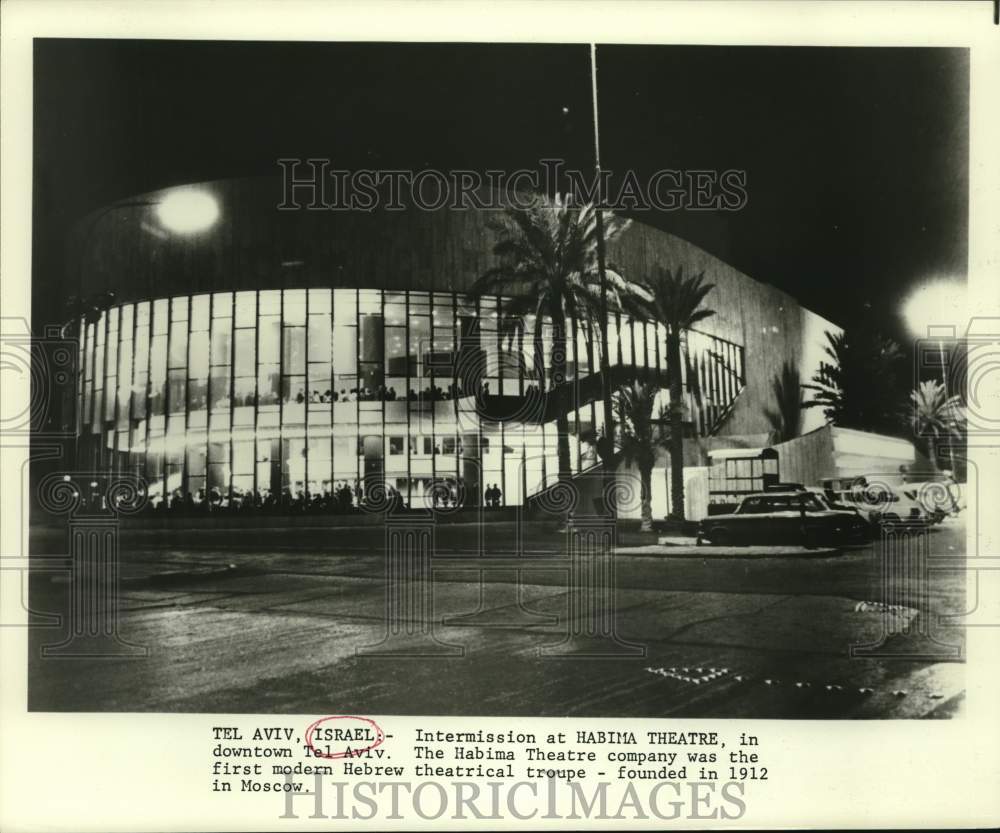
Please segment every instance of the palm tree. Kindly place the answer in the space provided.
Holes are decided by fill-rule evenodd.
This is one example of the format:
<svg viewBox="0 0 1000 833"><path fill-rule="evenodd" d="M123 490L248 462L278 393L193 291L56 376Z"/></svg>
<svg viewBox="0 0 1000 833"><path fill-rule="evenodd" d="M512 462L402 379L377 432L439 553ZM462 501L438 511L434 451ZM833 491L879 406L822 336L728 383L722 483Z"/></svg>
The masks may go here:
<svg viewBox="0 0 1000 833"><path fill-rule="evenodd" d="M680 265L673 271L658 265L648 285L653 300L643 317L661 323L667 328L667 369L670 393L669 414L670 431L671 507L670 517L675 520L684 520L683 439L682 417L684 407L682 399L681 342L682 333L701 321L715 314L714 310L703 307L703 302L715 285L704 283L704 272L685 278Z"/></svg>
<svg viewBox="0 0 1000 833"><path fill-rule="evenodd" d="M912 412L907 415L912 422L915 436L926 436L928 457L934 470L938 470L938 462L936 452L936 443L940 437L961 437L961 401L959 396L948 396L944 385L936 380L923 381L910 394Z"/></svg>
<svg viewBox="0 0 1000 833"><path fill-rule="evenodd" d="M782 442L799 436L802 422L802 398L798 367L794 363L785 361L780 372L776 374L772 382L772 389L774 394L775 410L766 409L765 414L772 426L774 442Z"/></svg>
<svg viewBox="0 0 1000 833"><path fill-rule="evenodd" d="M897 343L868 328L859 328L841 333L826 332L827 344L824 351L829 358L814 375L810 384L803 384L803 388L815 391L813 398L803 403L803 407L822 407L828 423L847 428L893 434L899 432L899 413L903 400L899 372L903 355Z"/></svg>
<svg viewBox="0 0 1000 833"><path fill-rule="evenodd" d="M636 466L640 475L641 497L641 532L652 532L651 484L657 449L668 445L669 436L664 429L664 410L661 405L657 419L653 419L654 409L660 389L658 385L635 381L631 385L622 387L615 395L615 406L621 458L625 463Z"/></svg>
<svg viewBox="0 0 1000 833"><path fill-rule="evenodd" d="M487 295L510 296L505 303L505 314L519 321L532 315L535 363L542 392L567 380L567 322L573 320L583 323L585 333L592 333L591 323L598 319L601 309L601 291L597 263L597 230L594 204L575 206L557 195L554 200L540 194L529 207L509 207L490 225L499 237L492 250L499 263L476 280L468 292L472 299ZM642 288L631 283L609 268L606 272L608 304L610 311L630 308L632 296L642 294ZM560 409L557 421L559 480L568 480L571 475L569 440L569 416ZM546 381L543 365L542 327L546 319L551 323L553 335L549 360L550 379ZM628 227L628 222L610 215L604 219L605 239L613 239Z"/></svg>

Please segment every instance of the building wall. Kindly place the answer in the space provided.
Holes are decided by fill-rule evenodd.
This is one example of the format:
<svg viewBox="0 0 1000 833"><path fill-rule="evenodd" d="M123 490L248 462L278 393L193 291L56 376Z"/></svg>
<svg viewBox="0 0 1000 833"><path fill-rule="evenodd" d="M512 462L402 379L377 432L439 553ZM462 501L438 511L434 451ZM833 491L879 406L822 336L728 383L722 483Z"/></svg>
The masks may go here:
<svg viewBox="0 0 1000 833"><path fill-rule="evenodd" d="M916 453L912 443L902 439L827 425L800 437L774 446L779 454L779 471L783 481L815 486L825 479L849 480L857 477L893 481L900 478L900 466L912 467L916 460Z"/></svg>
<svg viewBox="0 0 1000 833"><path fill-rule="evenodd" d="M642 279L652 275L657 264L671 269L682 268L687 275L704 273L706 282L716 286L706 299L706 305L717 313L699 324L699 330L742 345L748 358L747 386L722 430L723 435L757 434L772 430L763 410L773 407L773 383L787 361L798 368L800 381L808 381L819 366L826 331L840 332L835 325L801 306L788 294L767 284L752 279L691 243L640 223L632 223L623 235L609 247L609 257L632 279ZM802 431L810 430L822 423L822 414L814 409L806 409Z"/></svg>
<svg viewBox="0 0 1000 833"><path fill-rule="evenodd" d="M155 207L163 192L134 197L96 212L81 222L69 251L68 268L80 296L111 290L120 304L187 298L206 293L259 291L261 298L278 290L345 290L432 293L458 298L495 262L492 252L496 237L488 222L494 212L472 210L343 212L324 210L279 211L280 179L264 178L210 182L196 187L211 191L221 205L220 219L209 232L184 237L168 233L157 221ZM719 434L735 438L766 434L771 428L764 411L773 405L772 382L787 361L799 367L801 379L808 379L820 360L824 330L836 328L799 305L788 294L750 278L688 242L635 221L621 237L609 244L609 259L631 279L648 279L656 265L684 269L687 274L702 272L715 287L706 302L717 313L698 326L701 333L692 335L692 349L705 349L713 336L739 346L745 385ZM83 433L100 436L99 448L122 449L120 438L106 436L126 429L91 418ZM120 420L122 392L116 391L100 405L87 401L81 387L83 409L102 408L106 420ZM100 369L91 368L91 397L104 386L113 367L102 358ZM96 340L109 337L112 312L95 329L85 350L106 349ZM688 464L704 463L700 445L688 443ZM585 453L574 436L576 465L585 469ZM372 433L382 430L384 414L372 422ZM534 430L545 438L553 425ZM577 431L594 420L574 421ZM821 419L819 412L807 412L807 420ZM542 457L551 453L543 440Z"/></svg>

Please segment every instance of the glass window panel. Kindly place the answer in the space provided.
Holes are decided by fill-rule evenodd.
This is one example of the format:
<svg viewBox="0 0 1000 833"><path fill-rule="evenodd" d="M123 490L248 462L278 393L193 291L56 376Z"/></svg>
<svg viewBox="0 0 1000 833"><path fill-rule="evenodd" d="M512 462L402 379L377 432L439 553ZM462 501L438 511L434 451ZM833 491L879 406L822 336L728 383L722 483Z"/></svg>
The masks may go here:
<svg viewBox="0 0 1000 833"><path fill-rule="evenodd" d="M105 389L106 393L104 404L104 415L103 417L105 421L114 419L115 415L114 411L116 399L115 395L116 381L116 377L112 377L107 380Z"/></svg>
<svg viewBox="0 0 1000 833"><path fill-rule="evenodd" d="M331 323L328 315L310 315L308 329L308 359L310 363L331 363Z"/></svg>
<svg viewBox="0 0 1000 833"><path fill-rule="evenodd" d="M206 480L204 476L192 477L189 472L187 480L187 484L186 495L190 497L192 501L196 506L200 506L204 500L205 496Z"/></svg>
<svg viewBox="0 0 1000 833"><path fill-rule="evenodd" d="M208 459L209 463L228 463L230 458L230 446L228 442L210 442L208 445Z"/></svg>
<svg viewBox="0 0 1000 833"><path fill-rule="evenodd" d="M405 325L406 321L406 306L401 303L390 303L387 301L384 312L386 325L399 326Z"/></svg>
<svg viewBox="0 0 1000 833"><path fill-rule="evenodd" d="M263 406L275 405L279 402L280 383L279 365L275 364L261 365L258 371L258 403Z"/></svg>
<svg viewBox="0 0 1000 833"><path fill-rule="evenodd" d="M401 327L387 327L385 333L385 365L386 373L392 375L405 375L407 371L407 358L406 329Z"/></svg>
<svg viewBox="0 0 1000 833"><path fill-rule="evenodd" d="M171 298L170 313L172 322L186 322L188 319L188 299L186 296ZM184 329L187 329L186 324Z"/></svg>
<svg viewBox="0 0 1000 833"><path fill-rule="evenodd" d="M362 363L359 368L359 389L363 391L362 400L370 400L374 398L382 399L382 390L384 386L384 372L381 364Z"/></svg>
<svg viewBox="0 0 1000 833"><path fill-rule="evenodd" d="M236 341L234 355L234 375L239 376L252 376L255 372L256 333L251 329L241 329L236 331Z"/></svg>
<svg viewBox="0 0 1000 833"><path fill-rule="evenodd" d="M261 364L277 364L280 359L280 333L281 327L279 318L275 316L268 316L260 319L258 331L258 343L259 355L258 359Z"/></svg>
<svg viewBox="0 0 1000 833"><path fill-rule="evenodd" d="M244 502L252 499L253 495L253 473L240 475L234 474L232 480L232 491L234 499L242 506Z"/></svg>
<svg viewBox="0 0 1000 833"><path fill-rule="evenodd" d="M357 474L357 438L349 436L334 435L333 439L334 469L334 477L347 478L353 479Z"/></svg>
<svg viewBox="0 0 1000 833"><path fill-rule="evenodd" d="M232 423L235 428L247 428L254 426L255 416L254 406L242 406L238 404L233 409L233 414Z"/></svg>
<svg viewBox="0 0 1000 833"><path fill-rule="evenodd" d="M631 329L627 320L623 315L620 327L620 360L622 364L631 364L632 360L632 348Z"/></svg>
<svg viewBox="0 0 1000 833"><path fill-rule="evenodd" d="M453 299L449 296L436 295L435 298L432 313L435 328L448 329L452 328L454 324L454 316Z"/></svg>
<svg viewBox="0 0 1000 833"><path fill-rule="evenodd" d="M117 392L117 428L122 429L127 428L129 423L129 409L131 397L131 384L127 379L123 377L123 382L118 385Z"/></svg>
<svg viewBox="0 0 1000 833"><path fill-rule="evenodd" d="M116 373L117 365L117 356L118 340L117 331L109 332L107 345L105 365L105 376L111 376Z"/></svg>
<svg viewBox="0 0 1000 833"><path fill-rule="evenodd" d="M152 413L159 414L164 413L164 403L166 380L166 335L155 335L151 340L150 363L150 396Z"/></svg>
<svg viewBox="0 0 1000 833"><path fill-rule="evenodd" d="M329 364L315 365L309 364L308 382L309 400L312 405L325 406L332 401L332 385L330 368Z"/></svg>
<svg viewBox="0 0 1000 833"><path fill-rule="evenodd" d="M123 381L122 387L126 392L130 386L132 377L132 340L122 342L119 353L119 358L118 375Z"/></svg>
<svg viewBox="0 0 1000 833"><path fill-rule="evenodd" d="M304 376L286 376L282 378L282 401L286 404L304 404L306 400L305 381Z"/></svg>
<svg viewBox="0 0 1000 833"><path fill-rule="evenodd" d="M227 464L209 464L207 481L208 485L208 498L209 502L215 505L221 504L228 494L230 471Z"/></svg>
<svg viewBox="0 0 1000 833"><path fill-rule="evenodd" d="M190 328L192 332L208 331L209 327L210 297L208 294L194 296L191 300Z"/></svg>
<svg viewBox="0 0 1000 833"><path fill-rule="evenodd" d="M358 311L362 314L381 314L382 303L381 302L381 292L378 290L367 290L363 289L358 291ZM411 304L414 298L411 295Z"/></svg>
<svg viewBox="0 0 1000 833"><path fill-rule="evenodd" d="M335 325L342 324L356 326L357 322L357 304L356 291L347 289L334 290L334 304L333 308Z"/></svg>
<svg viewBox="0 0 1000 833"><path fill-rule="evenodd" d="M207 379L209 366L209 338L207 332L191 333L189 346L188 373L189 378Z"/></svg>
<svg viewBox="0 0 1000 833"><path fill-rule="evenodd" d="M237 292L235 298L235 326L238 328L254 327L256 323L256 292L245 291L243 292Z"/></svg>
<svg viewBox="0 0 1000 833"><path fill-rule="evenodd" d="M134 349L135 353L135 364L138 371L144 371L148 369L149 354L149 328L148 324L139 324L136 329Z"/></svg>
<svg viewBox="0 0 1000 833"><path fill-rule="evenodd" d="M258 310L260 316L279 315L281 311L281 290L265 290L258 293Z"/></svg>
<svg viewBox="0 0 1000 833"><path fill-rule="evenodd" d="M271 491L271 462L256 463L256 488L259 495L263 498L267 497Z"/></svg>
<svg viewBox="0 0 1000 833"><path fill-rule="evenodd" d="M232 334L231 319L215 319L213 323L211 335L211 365L228 365L231 360L231 340Z"/></svg>
<svg viewBox="0 0 1000 833"><path fill-rule="evenodd" d="M345 389L343 394L338 393L338 399L334 404L334 416L333 420L335 425L355 425L357 422L357 412L358 406L356 396Z"/></svg>
<svg viewBox="0 0 1000 833"><path fill-rule="evenodd" d="M431 351L430 332L430 318L424 315L418 316L411 315L409 323L409 345L408 349L410 364L410 375L417 378L430 375L430 369L425 360L426 354Z"/></svg>
<svg viewBox="0 0 1000 833"><path fill-rule="evenodd" d="M152 332L156 335L166 334L168 326L169 300L165 299L154 301L152 317L153 322Z"/></svg>
<svg viewBox="0 0 1000 833"><path fill-rule="evenodd" d="M220 367L211 369L209 393L210 393L210 408L213 410L228 409L230 402L230 375L228 367Z"/></svg>
<svg viewBox="0 0 1000 833"><path fill-rule="evenodd" d="M306 294L305 290L297 289L299 290L285 290L284 295L284 305L282 315L285 326L301 326L306 324Z"/></svg>
<svg viewBox="0 0 1000 833"><path fill-rule="evenodd" d="M132 339L134 322L134 308L132 304L128 304L121 307L121 318L122 338Z"/></svg>
<svg viewBox="0 0 1000 833"><path fill-rule="evenodd" d="M308 440L308 457L311 469L313 463L331 459L331 443L329 437L315 437Z"/></svg>
<svg viewBox="0 0 1000 833"><path fill-rule="evenodd" d="M163 436L164 420L164 416L154 415L149 418L149 437L159 437Z"/></svg>
<svg viewBox="0 0 1000 833"><path fill-rule="evenodd" d="M301 438L290 438L282 440L282 485L283 489L290 492L294 495L304 491L306 468L305 441Z"/></svg>
<svg viewBox="0 0 1000 833"><path fill-rule="evenodd" d="M245 475L246 474L252 474L254 466L254 440L247 440L245 441L235 441L232 448L233 458L233 470L235 474Z"/></svg>
<svg viewBox="0 0 1000 833"><path fill-rule="evenodd" d="M148 374L143 372L136 374L132 389L132 419L144 419L146 416L146 403L148 379Z"/></svg>
<svg viewBox="0 0 1000 833"><path fill-rule="evenodd" d="M308 292L309 314L313 314L321 313L330 314L332 307L332 289L318 288L320 289L310 289Z"/></svg>
<svg viewBox="0 0 1000 833"><path fill-rule="evenodd" d="M186 322L178 322L172 326L169 342L169 352L168 359L170 368L178 368L183 369L186 365L187 355L189 346L188 341L188 334L186 328Z"/></svg>
<svg viewBox="0 0 1000 833"><path fill-rule="evenodd" d="M354 376L357 372L357 327L335 326L334 331L334 346L333 363L336 375Z"/></svg>
<svg viewBox="0 0 1000 833"><path fill-rule="evenodd" d="M213 319L217 319L232 318L232 311L233 297L232 293L226 292L221 293L214 293L212 296L212 315Z"/></svg>
<svg viewBox="0 0 1000 833"><path fill-rule="evenodd" d="M256 401L256 378L253 376L241 376L234 379L234 403L235 407L252 407Z"/></svg>
<svg viewBox="0 0 1000 833"><path fill-rule="evenodd" d="M189 411L196 411L205 410L207 403L208 388L207 371L206 376L201 378L190 379L188 385L188 407Z"/></svg>
<svg viewBox="0 0 1000 833"><path fill-rule="evenodd" d="M305 370L305 327L284 327L284 342L283 369L286 374L303 374Z"/></svg>
<svg viewBox="0 0 1000 833"><path fill-rule="evenodd" d="M362 361L375 362L382 362L384 358L384 329L382 316L378 314L363 314L360 319L360 357Z"/></svg>
<svg viewBox="0 0 1000 833"><path fill-rule="evenodd" d="M622 336L618 323L613 317L608 321L607 334L609 349L609 364L613 366L622 362L622 356L620 343Z"/></svg>
<svg viewBox="0 0 1000 833"><path fill-rule="evenodd" d="M171 413L183 413L186 409L186 382L185 371L182 369L171 369L168 375L168 397L169 409Z"/></svg>
<svg viewBox="0 0 1000 833"><path fill-rule="evenodd" d="M407 420L407 402L404 398L393 401L388 401L384 403L385 422L389 423L405 423ZM397 391L404 389L401 382L398 387L394 386Z"/></svg>

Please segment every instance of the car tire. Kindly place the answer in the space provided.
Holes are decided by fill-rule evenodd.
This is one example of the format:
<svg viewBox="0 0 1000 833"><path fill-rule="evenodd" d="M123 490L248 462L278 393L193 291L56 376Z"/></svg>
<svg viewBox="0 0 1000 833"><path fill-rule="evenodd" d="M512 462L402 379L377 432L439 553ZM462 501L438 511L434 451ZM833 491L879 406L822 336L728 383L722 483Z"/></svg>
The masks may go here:
<svg viewBox="0 0 1000 833"><path fill-rule="evenodd" d="M895 513L888 513L882 517L882 524L886 529L891 530L898 528L901 522L900 516Z"/></svg>
<svg viewBox="0 0 1000 833"><path fill-rule="evenodd" d="M710 531L710 541L713 546L718 546L723 547L732 545L732 541L733 541L731 533L726 529L719 527Z"/></svg>

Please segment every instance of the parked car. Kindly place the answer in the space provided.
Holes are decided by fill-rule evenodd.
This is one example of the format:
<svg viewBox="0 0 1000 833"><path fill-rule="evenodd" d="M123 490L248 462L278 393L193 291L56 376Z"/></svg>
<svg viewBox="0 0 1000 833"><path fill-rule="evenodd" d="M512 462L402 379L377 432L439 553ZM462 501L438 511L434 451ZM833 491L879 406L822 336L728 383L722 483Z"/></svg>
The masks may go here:
<svg viewBox="0 0 1000 833"><path fill-rule="evenodd" d="M835 500L839 503L854 507L873 524L883 527L891 527L906 524L922 526L928 526L939 521L936 517L929 514L917 499L885 485L869 486L862 488L835 492Z"/></svg>
<svg viewBox="0 0 1000 833"><path fill-rule="evenodd" d="M770 491L753 494L744 498L733 512L706 517L699 523L699 541L719 546L763 544L802 544L817 546L865 541L870 535L870 525L862 515L850 508L832 508L822 494L808 490L801 489L790 491Z"/></svg>
<svg viewBox="0 0 1000 833"><path fill-rule="evenodd" d="M958 498L959 488L956 483L945 481L925 481L908 483L900 487L900 491L909 499L916 502L928 515L933 523L940 523L951 514L957 514L960 510Z"/></svg>

